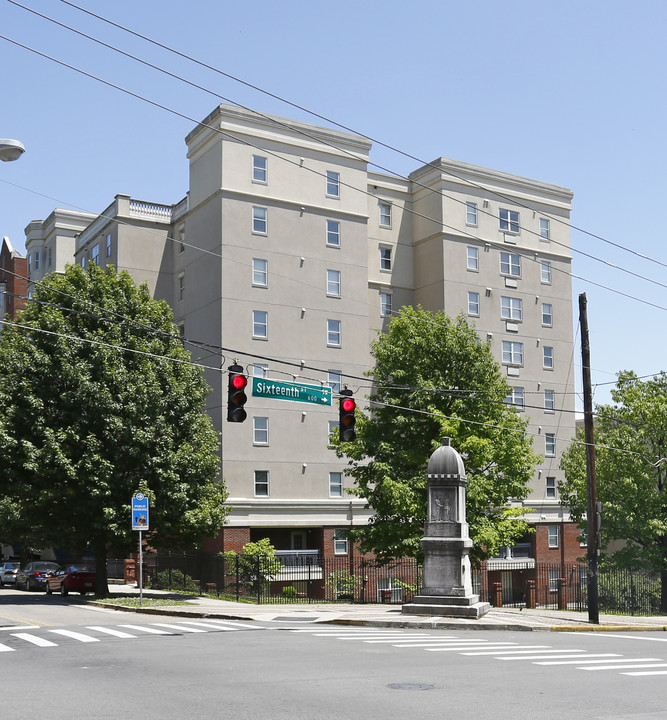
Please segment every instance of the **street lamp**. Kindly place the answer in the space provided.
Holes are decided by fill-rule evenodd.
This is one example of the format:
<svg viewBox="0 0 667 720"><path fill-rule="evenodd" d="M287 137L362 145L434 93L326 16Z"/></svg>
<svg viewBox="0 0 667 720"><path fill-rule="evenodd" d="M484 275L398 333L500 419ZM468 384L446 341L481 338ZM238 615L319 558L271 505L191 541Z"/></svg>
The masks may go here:
<svg viewBox="0 0 667 720"><path fill-rule="evenodd" d="M0 160L9 162L17 160L25 151L24 145L19 140L4 138L0 138Z"/></svg>

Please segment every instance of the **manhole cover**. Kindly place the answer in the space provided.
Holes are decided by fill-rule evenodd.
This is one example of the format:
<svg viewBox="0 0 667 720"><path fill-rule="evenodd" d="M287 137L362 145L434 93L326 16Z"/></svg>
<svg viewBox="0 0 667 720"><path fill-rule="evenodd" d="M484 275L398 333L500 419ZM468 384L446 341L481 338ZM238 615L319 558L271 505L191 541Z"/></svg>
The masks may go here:
<svg viewBox="0 0 667 720"><path fill-rule="evenodd" d="M393 683L388 685L389 689L406 690L426 690L433 689L435 686L431 684L415 683Z"/></svg>

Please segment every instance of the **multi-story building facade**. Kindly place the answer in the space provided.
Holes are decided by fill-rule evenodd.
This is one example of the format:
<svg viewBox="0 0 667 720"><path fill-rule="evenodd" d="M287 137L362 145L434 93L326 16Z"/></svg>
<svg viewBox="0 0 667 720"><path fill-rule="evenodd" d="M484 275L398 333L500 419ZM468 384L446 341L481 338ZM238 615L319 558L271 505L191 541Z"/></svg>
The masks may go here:
<svg viewBox="0 0 667 720"><path fill-rule="evenodd" d="M0 322L5 318L14 319L17 311L23 309L27 291L27 260L23 255L13 248L9 238L5 235L0 248ZM0 332L3 326L0 325Z"/></svg>
<svg viewBox="0 0 667 720"><path fill-rule="evenodd" d="M577 549L558 498L559 456L574 432L569 216L572 193L567 189L441 158L402 178L368 171L371 142L356 135L222 105L217 108L186 137L190 170L188 197L174 206L145 203L120 194L99 217L78 213L28 225L27 254L46 253L52 264L39 271L60 270L65 262L112 264L148 284L154 295L169 302L184 339L206 343L193 351L193 358L204 365L211 390L207 409L222 439L221 472L230 494L231 514L218 539L208 547L238 550L246 542L268 536L279 549L311 549L345 555L350 549L339 531L368 521L371 513L363 500L345 493L350 481L327 440L337 421L337 407L250 396L245 423L226 423L226 368L237 361L253 376L332 387L334 393L349 385L363 406L364 373L370 366L369 341L402 305L414 304L455 315L464 312L493 350L514 390L507 399L528 417L536 452L543 456L524 506L537 532L529 545L547 561L559 561ZM30 281L39 279L33 267Z"/></svg>

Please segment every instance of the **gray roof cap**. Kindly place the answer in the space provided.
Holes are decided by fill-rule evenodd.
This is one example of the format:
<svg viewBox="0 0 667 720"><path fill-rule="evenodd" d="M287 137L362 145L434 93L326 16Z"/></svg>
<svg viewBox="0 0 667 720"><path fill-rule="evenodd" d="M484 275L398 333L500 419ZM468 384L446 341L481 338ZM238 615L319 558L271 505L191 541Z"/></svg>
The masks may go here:
<svg viewBox="0 0 667 720"><path fill-rule="evenodd" d="M429 460L427 468L427 476L459 476L465 479L465 469L463 461L460 454L451 446L449 436L442 438L442 445L434 451Z"/></svg>

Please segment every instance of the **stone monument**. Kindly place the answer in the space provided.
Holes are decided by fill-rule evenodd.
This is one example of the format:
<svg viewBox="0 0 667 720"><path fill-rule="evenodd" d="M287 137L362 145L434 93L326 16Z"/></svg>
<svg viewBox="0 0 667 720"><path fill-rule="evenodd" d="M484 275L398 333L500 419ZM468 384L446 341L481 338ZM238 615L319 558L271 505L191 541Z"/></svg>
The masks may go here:
<svg viewBox="0 0 667 720"><path fill-rule="evenodd" d="M491 609L489 603L479 601L479 596L473 594L469 552L472 545L466 520L466 478L464 465L461 456L450 444L450 438L443 438L442 446L436 449L429 460L427 471L427 483L428 505L424 536L420 543L424 554L423 583L420 594L414 597L413 602L402 606L402 613L409 614L473 618L479 618Z"/></svg>

